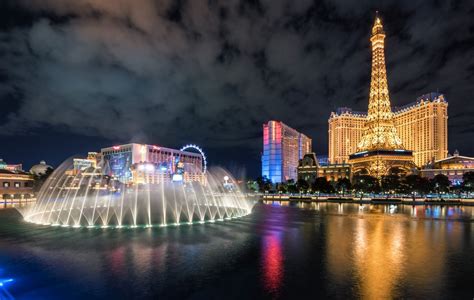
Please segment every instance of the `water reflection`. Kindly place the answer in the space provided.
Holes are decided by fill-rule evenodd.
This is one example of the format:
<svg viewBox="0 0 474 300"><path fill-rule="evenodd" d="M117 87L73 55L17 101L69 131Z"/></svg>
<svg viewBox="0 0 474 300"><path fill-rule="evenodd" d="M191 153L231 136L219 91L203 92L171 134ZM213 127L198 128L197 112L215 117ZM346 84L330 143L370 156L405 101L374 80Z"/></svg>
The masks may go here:
<svg viewBox="0 0 474 300"><path fill-rule="evenodd" d="M392 204L388 205L340 203L318 202L319 203L311 202L312 203L296 202L292 203L288 201L281 201L281 203L274 201L276 202L263 202L275 206L293 206L299 208L319 211L323 214L328 214L351 215L355 213L360 215L371 214L400 215L410 215L414 217L436 219L459 219L468 220L472 219L474 215L474 211L473 207L467 206L451 206L429 205L419 205L415 206L402 204Z"/></svg>
<svg viewBox="0 0 474 300"><path fill-rule="evenodd" d="M445 263L450 248L459 249L464 225L461 221L469 216L471 208L461 207L430 207L388 206L382 207L384 214L374 213L380 211L380 207L374 206L370 208L362 206L358 207L359 213L357 218L352 218L350 212L354 209L349 204L348 211L344 217L338 217L328 218L327 235L327 268L334 282L342 286L351 280L360 297L372 299L402 298L405 296L399 286L408 285L416 290L423 291L427 297L444 287ZM340 204L333 207L329 204L325 211L341 211ZM425 221L413 219L413 217L422 218L430 218ZM431 218L443 218L447 220L440 222ZM420 292L419 297L424 295Z"/></svg>
<svg viewBox="0 0 474 300"><path fill-rule="evenodd" d="M0 263L16 281L11 290L14 297L40 299L141 299L145 298L202 299L216 298L237 299L291 298L295 299L332 298L461 298L472 297L472 280L474 268L474 234L473 207L449 207L397 205L393 206L326 203L285 203L258 205L252 214L246 218L226 223L175 227L156 230L78 230L37 226L22 222L12 209L10 214L0 211Z"/></svg>
<svg viewBox="0 0 474 300"><path fill-rule="evenodd" d="M402 250L405 246L405 241L401 231L401 224L390 224L393 226L387 226L382 218L373 222L367 222L362 219L358 219L355 224L354 237L352 241L353 262L356 275L360 288L360 294L366 298L375 299L387 299L397 297L393 293L394 287L400 279L402 271L402 264L406 253Z"/></svg>
<svg viewBox="0 0 474 300"><path fill-rule="evenodd" d="M282 281L284 273L283 262L283 256L281 246L281 232L274 231L269 235L264 237L262 247L263 271L263 275L264 287L269 293L275 296L279 294Z"/></svg>

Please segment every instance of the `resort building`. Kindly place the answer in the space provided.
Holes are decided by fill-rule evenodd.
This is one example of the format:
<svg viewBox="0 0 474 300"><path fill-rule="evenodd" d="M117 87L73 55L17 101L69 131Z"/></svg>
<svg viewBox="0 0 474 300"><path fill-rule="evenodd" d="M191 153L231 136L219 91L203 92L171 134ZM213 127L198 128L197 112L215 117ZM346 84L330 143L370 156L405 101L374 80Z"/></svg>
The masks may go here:
<svg viewBox="0 0 474 300"><path fill-rule="evenodd" d="M458 185L462 183L463 179L463 175L468 172L474 172L474 157L461 156L458 151L455 151L453 156L448 157L444 159L434 161L430 163L424 168L420 171L420 175L428 178L433 178L438 174L442 174L447 176L453 185Z"/></svg>
<svg viewBox="0 0 474 300"><path fill-rule="evenodd" d="M350 154L356 152L358 143L361 141L367 114L366 112L360 112L352 111L352 109L344 107L345 108L339 108L336 112L332 112L328 121L328 135L329 139L328 144L328 157L329 163L338 164L347 163Z"/></svg>
<svg viewBox="0 0 474 300"><path fill-rule="evenodd" d="M23 171L21 164L9 165L5 163L1 158L0 161L0 203L3 205L19 204L25 202L29 200L34 199L33 185L34 181L32 175Z"/></svg>
<svg viewBox="0 0 474 300"><path fill-rule="evenodd" d="M262 176L269 178L272 183L278 183L285 182L291 179L297 181L297 170L299 161L306 154L311 152L312 148L312 140L303 134L281 122L272 120L263 125L263 151L261 159L262 161Z"/></svg>
<svg viewBox="0 0 474 300"><path fill-rule="evenodd" d="M372 167L372 173L386 173L394 168L405 174L412 167L408 161L412 160L416 166L421 167L433 160L440 160L446 158L448 152L447 147L448 132L447 128L448 116L447 112L448 104L443 94L437 93L431 93L423 95L417 98L416 102L400 107L391 108L386 73L384 50L384 43L385 35L381 21L377 16L371 35L372 51L372 62L371 83L368 112L357 112L345 107L331 113L328 123L328 146L330 163L345 163L349 162L351 155L361 153L361 155L353 156L352 162L364 162L366 171ZM372 150L385 150L377 155ZM379 157L375 161L370 156ZM382 159L383 155L387 159Z"/></svg>
<svg viewBox="0 0 474 300"><path fill-rule="evenodd" d="M319 163L319 159L317 158L315 153L308 153L299 161L299 165L297 171L298 175L298 179L303 179L309 183L313 182L319 177L325 177L327 181L334 182L339 179L346 178L351 179L351 167L348 163L336 164L329 164L325 165Z"/></svg>
<svg viewBox="0 0 474 300"><path fill-rule="evenodd" d="M88 154L87 158L74 158L73 161L73 169L68 171L71 175L75 175L82 172L83 173L89 171L89 170L93 172L99 172L98 170L94 171L94 169L96 169L98 164L97 160L98 154L97 152L88 152Z"/></svg>
<svg viewBox="0 0 474 300"><path fill-rule="evenodd" d="M436 161L447 157L448 151L448 132L447 128L448 124L448 112L447 114L448 103L443 94L435 93L430 93L425 95L418 97L417 101L401 107L396 107L392 109L393 115L393 122L399 137L406 149L412 150L415 164L420 167L425 165L434 158ZM343 163L348 161L349 155L355 152L362 138L367 117L367 113L353 111L349 108L339 108L336 112L332 112L328 121L328 137L329 163Z"/></svg>
<svg viewBox="0 0 474 300"><path fill-rule="evenodd" d="M420 167L425 165L432 160L440 160L446 158L448 154L448 127L447 129L448 116L447 112L448 108L448 104L443 94L435 93L431 93L418 97L417 101L399 108L394 108L394 122L398 133L406 148L407 149L413 150L415 164Z"/></svg>
<svg viewBox="0 0 474 300"><path fill-rule="evenodd" d="M102 172L119 180L126 183L156 183L172 181L186 181L203 180L204 166L203 162L204 158L202 154L192 152L184 151L152 145L140 144L133 143L131 144L119 145L101 149L100 156L102 160Z"/></svg>

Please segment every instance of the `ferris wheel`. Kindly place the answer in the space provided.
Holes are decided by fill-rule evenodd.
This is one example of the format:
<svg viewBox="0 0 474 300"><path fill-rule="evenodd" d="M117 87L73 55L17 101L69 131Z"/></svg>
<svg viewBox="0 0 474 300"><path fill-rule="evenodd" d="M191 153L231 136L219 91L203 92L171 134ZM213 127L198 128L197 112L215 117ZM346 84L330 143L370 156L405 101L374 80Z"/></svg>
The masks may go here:
<svg viewBox="0 0 474 300"><path fill-rule="evenodd" d="M199 152L202 157L202 162L203 174L205 174L207 170L207 160L204 151L198 146L194 144L189 144L184 146L179 150L181 151L185 151L188 149L193 149Z"/></svg>

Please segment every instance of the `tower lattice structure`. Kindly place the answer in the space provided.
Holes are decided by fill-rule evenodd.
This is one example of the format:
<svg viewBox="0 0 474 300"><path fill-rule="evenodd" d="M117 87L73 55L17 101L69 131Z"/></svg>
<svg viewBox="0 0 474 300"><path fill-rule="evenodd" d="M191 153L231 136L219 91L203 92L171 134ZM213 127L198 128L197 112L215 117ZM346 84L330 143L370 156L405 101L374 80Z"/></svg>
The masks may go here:
<svg viewBox="0 0 474 300"><path fill-rule="evenodd" d="M394 124L389 95L386 70L384 48L385 33L380 19L378 15L372 28L372 33L370 38L372 51L372 64L368 114L365 126L365 131L359 144L357 149L358 151L377 150L387 150L404 149L402 142L398 135Z"/></svg>
<svg viewBox="0 0 474 300"><path fill-rule="evenodd" d="M406 174L412 171L415 166L413 158L413 151L405 149L395 127L393 113L391 109L387 79L385 61L384 46L385 34L382 23L379 17L377 16L374 23L370 40L372 48L372 65L368 113L364 126L364 132L360 142L357 146L357 152L349 155L349 160L354 174L367 174L379 178L386 175L393 174Z"/></svg>

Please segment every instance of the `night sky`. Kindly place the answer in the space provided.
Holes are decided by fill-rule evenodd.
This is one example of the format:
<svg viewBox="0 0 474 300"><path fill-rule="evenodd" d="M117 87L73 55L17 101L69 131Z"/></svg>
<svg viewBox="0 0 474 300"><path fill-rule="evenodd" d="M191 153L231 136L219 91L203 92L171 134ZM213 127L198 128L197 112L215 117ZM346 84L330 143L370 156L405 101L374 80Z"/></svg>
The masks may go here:
<svg viewBox="0 0 474 300"><path fill-rule="evenodd" d="M157 1L147 0L0 0L0 156L9 163L23 163L27 169L42 158L54 166L73 154L82 154L115 144L134 141L176 148L187 143L198 143L207 152L210 163L224 165L232 171L245 169L249 176L257 176L260 169L262 124L270 119L280 120L310 136L317 154L327 155L327 120L331 111L341 106L349 106L356 110L367 110L370 75L370 30L378 9L386 31L386 55L392 106L399 106L415 101L418 96L433 91L444 92L449 103L449 152L459 149L462 155L474 155L474 1L344 1L258 0L250 1L222 0Z"/></svg>

